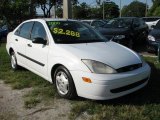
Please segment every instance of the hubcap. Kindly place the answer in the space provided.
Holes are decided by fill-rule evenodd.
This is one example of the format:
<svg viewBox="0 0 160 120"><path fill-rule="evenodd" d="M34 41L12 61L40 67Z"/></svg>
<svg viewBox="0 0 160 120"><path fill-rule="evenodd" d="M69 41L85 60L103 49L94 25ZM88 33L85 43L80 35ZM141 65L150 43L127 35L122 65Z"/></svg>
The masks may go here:
<svg viewBox="0 0 160 120"><path fill-rule="evenodd" d="M12 68L15 68L16 66L16 60L13 54L11 57L11 64Z"/></svg>
<svg viewBox="0 0 160 120"><path fill-rule="evenodd" d="M69 89L69 85L68 78L66 74L63 72L61 71L57 73L56 78L56 85L57 89L60 94L65 95L68 93Z"/></svg>

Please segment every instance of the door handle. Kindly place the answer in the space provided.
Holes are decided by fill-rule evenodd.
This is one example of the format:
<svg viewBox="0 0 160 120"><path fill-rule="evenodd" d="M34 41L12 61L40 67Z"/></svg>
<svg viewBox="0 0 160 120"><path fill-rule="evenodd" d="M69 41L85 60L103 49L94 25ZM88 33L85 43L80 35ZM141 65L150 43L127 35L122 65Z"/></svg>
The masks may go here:
<svg viewBox="0 0 160 120"><path fill-rule="evenodd" d="M32 47L32 45L30 44L26 44L29 46L27 47Z"/></svg>
<svg viewBox="0 0 160 120"><path fill-rule="evenodd" d="M15 39L15 41L18 41L18 39Z"/></svg>

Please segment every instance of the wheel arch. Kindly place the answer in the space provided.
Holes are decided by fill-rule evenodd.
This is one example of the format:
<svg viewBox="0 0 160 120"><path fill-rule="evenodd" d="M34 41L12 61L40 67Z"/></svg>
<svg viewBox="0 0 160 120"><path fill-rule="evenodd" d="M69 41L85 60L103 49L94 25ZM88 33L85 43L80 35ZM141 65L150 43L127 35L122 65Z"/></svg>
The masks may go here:
<svg viewBox="0 0 160 120"><path fill-rule="evenodd" d="M53 65L51 70L51 74L49 75L51 75L52 83L54 83L54 74L56 70L59 66L64 66L66 68L68 67L66 67L63 65L59 63L54 65Z"/></svg>
<svg viewBox="0 0 160 120"><path fill-rule="evenodd" d="M11 46L9 49L9 54L10 56L13 51L14 53L14 50Z"/></svg>
<svg viewBox="0 0 160 120"><path fill-rule="evenodd" d="M59 66L63 66L64 67L69 71L69 69L64 65L60 63L56 63L58 64L53 65L51 70L51 74L50 72L52 82L54 85L55 80L54 82L54 74L56 70ZM75 86L76 91L77 91L75 82L73 78L71 72L70 74L73 80L73 82Z"/></svg>
<svg viewBox="0 0 160 120"><path fill-rule="evenodd" d="M74 79L73 79L72 75L67 67L66 67L62 64L56 64L52 67L51 72L52 83L55 84L56 87L55 81L54 78L54 73L55 73L57 68L61 66L65 68L65 70L66 68L69 73L72 80L72 85L71 83L72 89L74 91L71 92L72 98L70 95L69 99L72 99L76 97L77 95L77 90Z"/></svg>

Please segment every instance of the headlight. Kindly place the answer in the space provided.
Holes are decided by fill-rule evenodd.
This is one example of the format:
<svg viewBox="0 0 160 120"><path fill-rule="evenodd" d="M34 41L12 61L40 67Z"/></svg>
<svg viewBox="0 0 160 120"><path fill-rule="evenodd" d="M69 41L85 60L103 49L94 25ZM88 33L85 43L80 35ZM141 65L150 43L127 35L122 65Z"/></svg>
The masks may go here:
<svg viewBox="0 0 160 120"><path fill-rule="evenodd" d="M113 38L116 39L124 39L125 37L125 35L117 35Z"/></svg>
<svg viewBox="0 0 160 120"><path fill-rule="evenodd" d="M91 71L91 72L99 74L110 74L117 73L117 71L111 67L103 63L97 61L85 59L82 60L82 61Z"/></svg>
<svg viewBox="0 0 160 120"><path fill-rule="evenodd" d="M153 41L155 41L155 37L151 36L153 35L148 35L148 40Z"/></svg>

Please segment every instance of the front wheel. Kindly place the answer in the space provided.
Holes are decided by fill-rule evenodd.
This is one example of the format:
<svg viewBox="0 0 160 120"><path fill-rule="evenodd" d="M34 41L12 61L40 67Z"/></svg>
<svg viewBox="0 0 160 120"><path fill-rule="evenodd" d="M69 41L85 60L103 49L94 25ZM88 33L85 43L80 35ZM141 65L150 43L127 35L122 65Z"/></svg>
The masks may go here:
<svg viewBox="0 0 160 120"><path fill-rule="evenodd" d="M75 98L76 96L76 91L74 83L71 75L67 69L63 66L61 66L57 68L54 75L55 85L57 91L60 96L64 98L71 99Z"/></svg>

